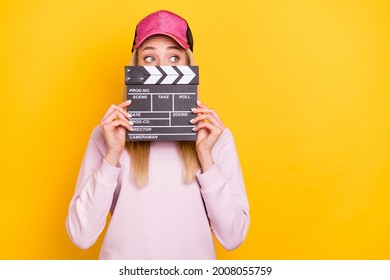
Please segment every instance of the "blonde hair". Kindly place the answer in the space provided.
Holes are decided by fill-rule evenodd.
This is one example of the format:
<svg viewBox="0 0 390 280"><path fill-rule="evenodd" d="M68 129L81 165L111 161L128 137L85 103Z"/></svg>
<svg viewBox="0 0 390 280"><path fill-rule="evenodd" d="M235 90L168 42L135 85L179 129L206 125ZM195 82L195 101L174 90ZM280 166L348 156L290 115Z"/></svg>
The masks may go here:
<svg viewBox="0 0 390 280"><path fill-rule="evenodd" d="M141 186L145 186L148 184L149 170L150 142L144 141L127 141L125 146L128 151L131 158L132 178L136 185ZM177 141L177 147L182 160L183 168L183 179L186 184L190 183L195 180L195 175L200 166L196 150L196 145L195 141ZM187 50L186 55L188 65L195 65L191 50ZM130 63L131 67L137 65L137 50L134 50ZM123 100L127 100L127 91L125 85L123 88Z"/></svg>

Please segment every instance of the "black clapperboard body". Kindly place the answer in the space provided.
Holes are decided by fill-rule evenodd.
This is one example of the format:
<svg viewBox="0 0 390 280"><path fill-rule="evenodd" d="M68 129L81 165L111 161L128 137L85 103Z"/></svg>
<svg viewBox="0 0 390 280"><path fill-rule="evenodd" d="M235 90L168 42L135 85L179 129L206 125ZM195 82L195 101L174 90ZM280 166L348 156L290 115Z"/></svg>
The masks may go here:
<svg viewBox="0 0 390 280"><path fill-rule="evenodd" d="M191 108L196 108L197 94L199 81L198 66L125 66L125 83L127 87L127 100L132 100L131 105L127 107L128 111L132 116L131 121L134 123L132 127L134 131L127 131L127 141L196 141L196 134L192 129L195 127L189 121L197 116L191 112Z"/></svg>

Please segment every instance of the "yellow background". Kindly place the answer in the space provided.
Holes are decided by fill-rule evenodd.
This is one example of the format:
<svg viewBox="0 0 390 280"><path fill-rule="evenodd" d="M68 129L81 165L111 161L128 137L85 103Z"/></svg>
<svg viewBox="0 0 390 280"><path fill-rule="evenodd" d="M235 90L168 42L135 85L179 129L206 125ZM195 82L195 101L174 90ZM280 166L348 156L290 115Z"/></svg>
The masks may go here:
<svg viewBox="0 0 390 280"><path fill-rule="evenodd" d="M390 139L389 84L390 2L386 0L350 0L188 1L168 1L16 0L0 2L0 13L1 152L0 201L1 224L0 237L0 259L97 259L102 237L90 250L82 251L73 245L66 234L65 220L80 166L90 133L111 103L120 103L123 80L123 66L128 64L135 26L143 16L160 9L168 9L181 15L189 21L195 40L195 56L201 72L201 100L217 111L224 122L234 133L246 183L251 210L251 223L246 242L238 249L229 253L217 244L218 259L390 259Z"/></svg>

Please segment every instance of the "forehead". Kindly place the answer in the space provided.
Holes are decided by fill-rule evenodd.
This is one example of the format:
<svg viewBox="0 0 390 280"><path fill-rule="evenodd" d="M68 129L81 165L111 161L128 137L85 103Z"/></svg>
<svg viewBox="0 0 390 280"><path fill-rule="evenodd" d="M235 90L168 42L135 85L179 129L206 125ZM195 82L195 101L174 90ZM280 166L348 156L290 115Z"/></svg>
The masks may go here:
<svg viewBox="0 0 390 280"><path fill-rule="evenodd" d="M180 45L174 40L171 38L167 36L161 35L154 35L145 40L139 47L141 50L146 47L162 47L175 46L181 49L182 49Z"/></svg>

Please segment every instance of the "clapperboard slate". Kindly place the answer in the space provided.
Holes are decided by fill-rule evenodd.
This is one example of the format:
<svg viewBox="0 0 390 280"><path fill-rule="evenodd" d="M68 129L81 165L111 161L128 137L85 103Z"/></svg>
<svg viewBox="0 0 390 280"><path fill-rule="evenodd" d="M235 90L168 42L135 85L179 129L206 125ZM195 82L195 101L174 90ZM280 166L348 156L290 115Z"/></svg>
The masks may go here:
<svg viewBox="0 0 390 280"><path fill-rule="evenodd" d="M127 131L127 141L164 141L168 140L181 141L196 141L196 133L191 130L195 127L188 121L197 116L191 112L191 108L196 108L197 94L199 81L198 66L125 66L125 83L127 87L127 100L132 100L131 105L127 107L129 112L132 116L131 120L134 124L132 127L134 131Z"/></svg>

